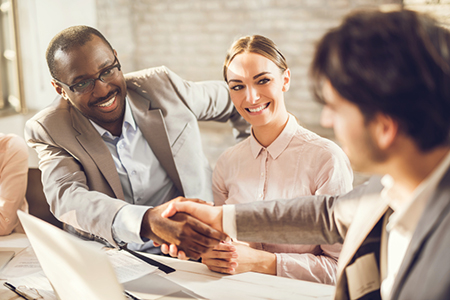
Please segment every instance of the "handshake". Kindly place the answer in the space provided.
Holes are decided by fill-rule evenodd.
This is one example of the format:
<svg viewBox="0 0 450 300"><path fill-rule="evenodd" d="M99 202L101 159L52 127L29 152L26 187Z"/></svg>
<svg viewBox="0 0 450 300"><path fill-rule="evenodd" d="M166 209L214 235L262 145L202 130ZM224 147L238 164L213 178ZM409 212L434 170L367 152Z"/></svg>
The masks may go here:
<svg viewBox="0 0 450 300"><path fill-rule="evenodd" d="M144 216L141 228L141 235L153 240L154 244L161 247L163 253L178 257L181 259L193 258L191 259L199 259L202 254L209 251L227 238L226 234L222 232L222 207L215 207L208 203L198 199L187 199L182 197L178 197L166 203L148 210Z"/></svg>

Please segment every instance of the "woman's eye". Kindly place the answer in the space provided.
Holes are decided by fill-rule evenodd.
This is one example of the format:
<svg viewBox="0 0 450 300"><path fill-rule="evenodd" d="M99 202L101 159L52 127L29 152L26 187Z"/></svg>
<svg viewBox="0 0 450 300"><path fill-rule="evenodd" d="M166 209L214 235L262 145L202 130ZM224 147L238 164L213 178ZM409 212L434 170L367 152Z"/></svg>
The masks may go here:
<svg viewBox="0 0 450 300"><path fill-rule="evenodd" d="M239 90L243 89L243 85L234 85L236 86L232 86L230 89L235 91L239 91Z"/></svg>
<svg viewBox="0 0 450 300"><path fill-rule="evenodd" d="M264 84L270 81L270 79L266 78L260 80L259 79L258 84Z"/></svg>

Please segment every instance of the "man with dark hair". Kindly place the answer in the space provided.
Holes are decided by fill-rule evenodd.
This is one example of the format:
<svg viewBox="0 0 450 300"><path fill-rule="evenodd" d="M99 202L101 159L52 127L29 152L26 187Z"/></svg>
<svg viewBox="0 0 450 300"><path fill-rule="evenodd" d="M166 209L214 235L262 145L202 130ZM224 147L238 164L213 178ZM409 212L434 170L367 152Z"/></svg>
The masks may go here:
<svg viewBox="0 0 450 300"><path fill-rule="evenodd" d="M57 73L58 69L55 55L57 51L61 51L65 52L76 47L82 46L92 39L94 35L98 37L113 51L115 51L109 42L97 29L87 26L80 25L67 28L55 35L49 44L46 53L46 57L47 63L50 73L53 78L57 78L61 75Z"/></svg>
<svg viewBox="0 0 450 300"><path fill-rule="evenodd" d="M450 299L450 146L449 142L450 124L450 32L442 27L432 18L416 12L403 10L390 12L367 11L350 14L340 26L328 32L319 42L311 68L315 95L324 105L321 121L322 125L333 128L355 170L376 175L365 184L342 196L314 196L295 199L213 207L187 202L172 203L162 215L170 216L177 212L186 212L234 238L254 242L322 244L344 242L338 265L338 276L335 299ZM170 255L184 255L174 247L170 247ZM233 260L223 257L227 263ZM164 252L169 251L164 244Z"/></svg>
<svg viewBox="0 0 450 300"><path fill-rule="evenodd" d="M113 245L126 243L134 249L152 252L158 251L148 239L161 243L165 241L177 244L195 258L199 256L224 238L223 234L187 215L168 220L160 216L166 202L179 196L196 197L212 202L211 179L211 170L202 148L197 120L231 121L238 133L237 139L247 136L249 127L232 105L226 85L218 81L198 82L189 82L182 79L165 67L151 68L123 76L118 55L99 31L86 26L75 26L63 30L50 42L47 52L47 62L53 78L52 84L59 95L50 106L44 109L26 123L26 134L27 143L38 152L45 194L55 216L64 223L67 229L90 238L100 238Z"/></svg>

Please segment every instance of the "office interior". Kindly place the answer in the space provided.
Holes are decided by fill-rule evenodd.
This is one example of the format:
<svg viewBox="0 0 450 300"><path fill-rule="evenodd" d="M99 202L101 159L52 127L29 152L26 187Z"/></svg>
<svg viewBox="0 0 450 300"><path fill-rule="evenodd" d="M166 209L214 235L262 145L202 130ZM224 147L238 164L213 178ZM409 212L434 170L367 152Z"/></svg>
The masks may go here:
<svg viewBox="0 0 450 300"><path fill-rule="evenodd" d="M393 6L403 6L409 9L427 12L439 18L445 25L450 18L450 2L437 0L253 0L246 1L234 0L223 1L219 0L141 0L137 1L115 0L0 0L1 43L0 76L0 132L16 134L23 137L24 123L35 113L50 104L56 96L45 60L45 50L51 38L62 29L72 25L82 24L95 27L100 30L115 48L125 73L150 67L165 65L185 79L194 81L211 80L222 80L222 64L228 47L235 39L247 35L260 34L271 38L285 54L292 74L291 88L286 95L286 104L289 110L303 126L323 136L333 139L332 131L319 126L321 106L313 101L308 86L308 69L316 41L330 28L337 25L345 14L356 9L366 7L381 7L386 10ZM54 224L59 224L49 213L43 196L37 154L30 148L28 198L31 213L37 215ZM213 168L218 155L234 143L229 124L212 124L201 124L205 151ZM363 174L355 174L355 186L367 179Z"/></svg>

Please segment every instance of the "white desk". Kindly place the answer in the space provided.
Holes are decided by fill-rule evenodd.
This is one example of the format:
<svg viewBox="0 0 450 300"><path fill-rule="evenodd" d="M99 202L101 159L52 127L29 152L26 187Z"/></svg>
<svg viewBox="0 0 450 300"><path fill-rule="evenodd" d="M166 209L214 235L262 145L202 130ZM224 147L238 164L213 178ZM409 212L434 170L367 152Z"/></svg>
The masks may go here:
<svg viewBox="0 0 450 300"><path fill-rule="evenodd" d="M177 271L164 276L177 283L208 299L281 299L318 299L322 300L331 298L334 292L334 287L326 285L262 274L250 272L231 276L217 273L208 270L206 266L200 263L188 261L183 261L172 258L154 255L147 255L150 257L176 269ZM24 300L3 286L3 281L0 281L0 300ZM11 237L0 237L0 249L4 249L2 241L14 239L23 239L23 236L16 235Z"/></svg>
<svg viewBox="0 0 450 300"><path fill-rule="evenodd" d="M165 276L177 283L186 287L208 299L269 299L331 299L334 292L334 287L327 285L320 284L280 277L251 272L235 275L224 275L210 271L205 265L199 263L152 255L152 258L175 268L177 271Z"/></svg>

